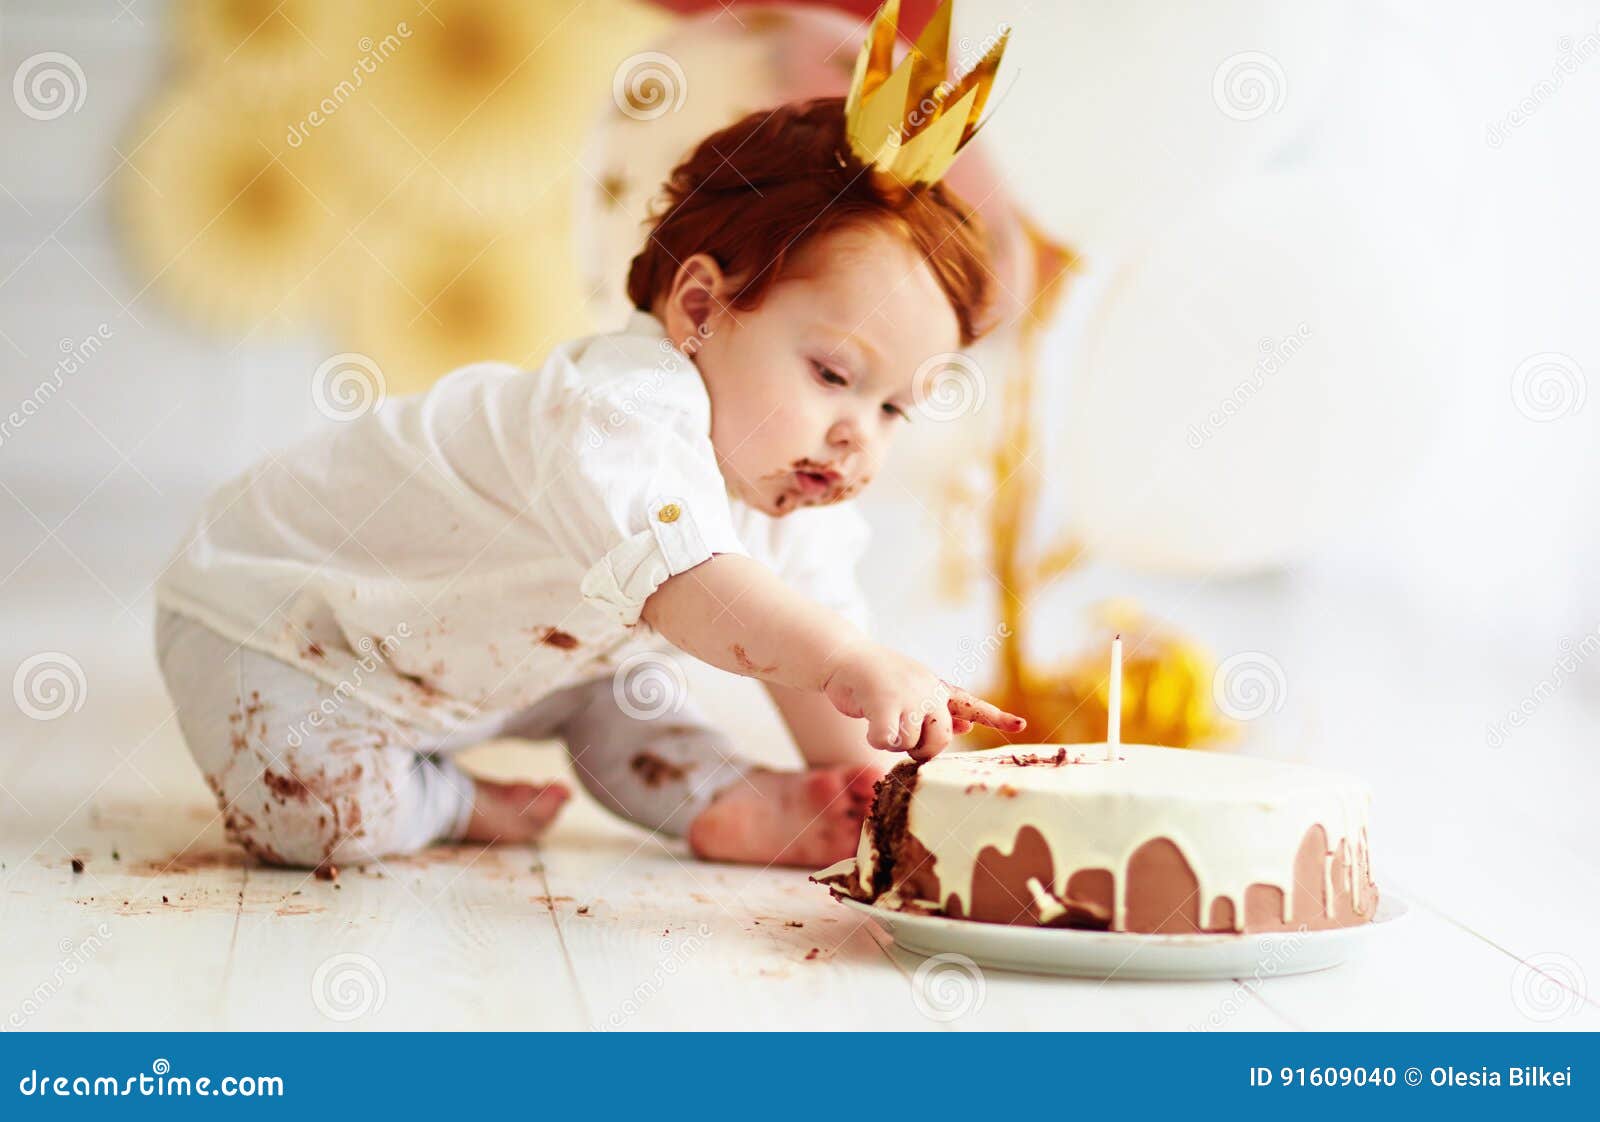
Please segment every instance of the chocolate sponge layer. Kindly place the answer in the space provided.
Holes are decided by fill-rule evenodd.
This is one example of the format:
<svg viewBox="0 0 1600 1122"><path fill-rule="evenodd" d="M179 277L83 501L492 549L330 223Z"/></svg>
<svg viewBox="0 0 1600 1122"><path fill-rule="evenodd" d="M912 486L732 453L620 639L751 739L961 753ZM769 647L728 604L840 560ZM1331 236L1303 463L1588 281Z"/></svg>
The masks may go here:
<svg viewBox="0 0 1600 1122"><path fill-rule="evenodd" d="M873 841L876 857L871 896L875 900L893 885L896 864L907 836L907 821L911 800L916 784L918 765L911 760L896 766L875 784L872 820L874 830Z"/></svg>

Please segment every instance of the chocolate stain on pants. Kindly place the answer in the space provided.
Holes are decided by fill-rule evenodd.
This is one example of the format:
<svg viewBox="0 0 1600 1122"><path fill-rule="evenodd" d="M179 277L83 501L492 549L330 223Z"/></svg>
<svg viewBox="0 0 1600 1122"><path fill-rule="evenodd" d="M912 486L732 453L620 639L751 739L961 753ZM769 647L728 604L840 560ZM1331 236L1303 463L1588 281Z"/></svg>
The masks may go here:
<svg viewBox="0 0 1600 1122"><path fill-rule="evenodd" d="M445 734L399 721L286 662L233 643L196 620L162 609L155 624L158 659L185 741L222 809L227 836L252 855L267 863L313 867L356 865L462 838L471 817L473 780L449 758L453 753L496 737L557 738L565 741L580 783L607 809L646 828L679 837L716 794L756 766L733 755L728 738L688 705L658 720L638 720L619 707L609 675L555 691L527 709Z"/></svg>

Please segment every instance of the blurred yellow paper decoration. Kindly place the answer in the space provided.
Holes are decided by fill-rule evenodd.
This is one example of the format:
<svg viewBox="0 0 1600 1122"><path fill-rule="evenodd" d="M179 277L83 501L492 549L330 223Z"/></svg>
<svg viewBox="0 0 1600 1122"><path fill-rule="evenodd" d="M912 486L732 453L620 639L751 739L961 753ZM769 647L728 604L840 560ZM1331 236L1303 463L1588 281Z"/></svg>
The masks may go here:
<svg viewBox="0 0 1600 1122"><path fill-rule="evenodd" d="M590 330L580 290L574 282L568 216L557 209L513 226L380 214L371 228L392 234L346 248L330 302L335 333L342 346L370 355L383 367L391 394L422 391L453 368L471 362L496 360L526 366L541 360L552 346Z"/></svg>
<svg viewBox="0 0 1600 1122"><path fill-rule="evenodd" d="M273 83L310 78L336 72L341 54L354 52L366 21L359 18L365 5L347 0L179 0L172 17L178 55L184 65L197 69L215 66L226 67L235 81Z"/></svg>
<svg viewBox="0 0 1600 1122"><path fill-rule="evenodd" d="M225 72L212 70L183 81L147 109L127 147L129 162L118 172L118 204L125 241L138 269L173 305L209 327L251 333L297 321L321 296L320 273L343 230L336 218L341 178L325 144L305 144L297 148L285 142L285 122L293 118L295 98L263 99L237 87Z"/></svg>
<svg viewBox="0 0 1600 1122"><path fill-rule="evenodd" d="M1025 662L1017 678L1003 682L992 696L996 703L1028 719L1027 740L1057 743L1093 743L1105 740L1109 686L1105 650L1113 634L1122 634L1126 648L1123 671L1122 742L1180 747L1204 746L1226 738L1233 729L1216 711L1212 694L1214 660L1203 647L1150 619L1128 601L1100 606L1091 634L1080 653L1055 667L1039 668ZM974 730L975 747L1003 744L1006 740L990 729Z"/></svg>
<svg viewBox="0 0 1600 1122"><path fill-rule="evenodd" d="M494 218L518 213L548 193L571 191L571 166L595 111L610 97L616 75L640 45L665 28L671 18L634 0L434 0L424 9L412 0L367 0L375 26L406 24L409 35L366 79L361 96L364 125L352 138L398 170L390 183L397 196L438 208Z"/></svg>

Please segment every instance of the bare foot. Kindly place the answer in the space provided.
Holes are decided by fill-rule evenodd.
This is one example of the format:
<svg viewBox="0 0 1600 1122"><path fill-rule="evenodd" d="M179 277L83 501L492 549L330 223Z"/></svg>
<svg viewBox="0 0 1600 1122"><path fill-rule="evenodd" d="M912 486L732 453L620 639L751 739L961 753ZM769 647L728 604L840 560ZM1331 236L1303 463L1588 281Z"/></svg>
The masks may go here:
<svg viewBox="0 0 1600 1122"><path fill-rule="evenodd" d="M536 841L553 821L570 796L569 788L559 782L539 785L523 783L497 783L481 779L474 779L475 801L465 840L487 844L505 843L514 844Z"/></svg>
<svg viewBox="0 0 1600 1122"><path fill-rule="evenodd" d="M882 774L881 769L870 767L832 766L797 772L757 770L724 790L692 823L687 837L692 851L701 859L765 865L776 864L816 869L840 860L856 852L862 822L870 809L874 783Z"/></svg>

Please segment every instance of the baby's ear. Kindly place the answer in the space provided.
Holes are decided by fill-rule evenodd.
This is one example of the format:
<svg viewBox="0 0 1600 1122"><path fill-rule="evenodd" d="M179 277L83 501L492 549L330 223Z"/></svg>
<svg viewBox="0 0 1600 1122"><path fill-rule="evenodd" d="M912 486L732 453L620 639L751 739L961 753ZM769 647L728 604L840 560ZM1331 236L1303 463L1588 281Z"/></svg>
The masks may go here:
<svg viewBox="0 0 1600 1122"><path fill-rule="evenodd" d="M714 318L723 308L728 292L727 278L718 264L709 254L700 253L692 256L680 265L675 275L668 302L669 327L680 327L683 335L705 336ZM673 330L675 337L681 332Z"/></svg>

